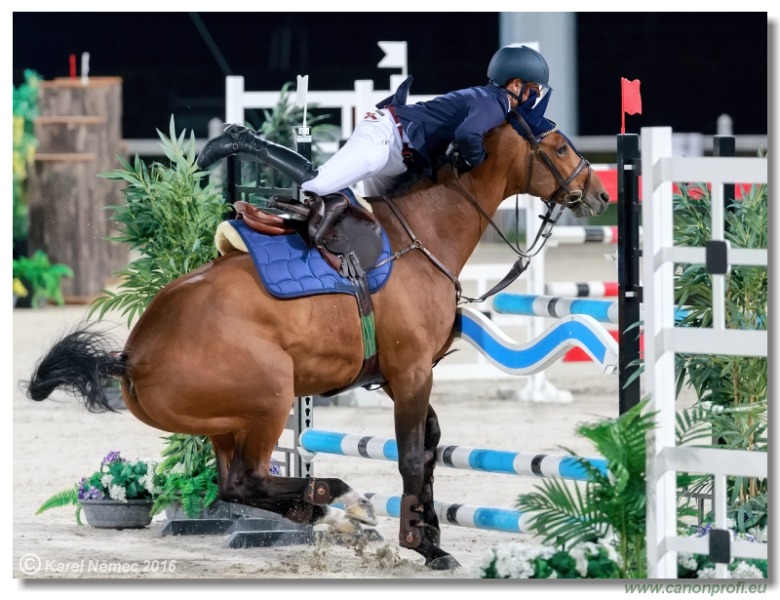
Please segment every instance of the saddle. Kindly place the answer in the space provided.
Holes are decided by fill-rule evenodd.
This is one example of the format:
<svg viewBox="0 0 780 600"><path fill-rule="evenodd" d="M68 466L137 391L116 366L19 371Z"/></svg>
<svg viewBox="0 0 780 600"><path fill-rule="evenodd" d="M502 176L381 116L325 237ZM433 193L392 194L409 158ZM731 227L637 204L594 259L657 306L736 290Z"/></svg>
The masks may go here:
<svg viewBox="0 0 780 600"><path fill-rule="evenodd" d="M354 202L345 194L337 193L321 197L312 193L303 203L289 197L273 196L267 208L255 206L243 201L234 202L234 206L239 219L243 219L251 229L267 235L298 234L309 247L316 247L326 262L343 276L357 278L367 269L375 264L382 250L381 226L371 212Z"/></svg>

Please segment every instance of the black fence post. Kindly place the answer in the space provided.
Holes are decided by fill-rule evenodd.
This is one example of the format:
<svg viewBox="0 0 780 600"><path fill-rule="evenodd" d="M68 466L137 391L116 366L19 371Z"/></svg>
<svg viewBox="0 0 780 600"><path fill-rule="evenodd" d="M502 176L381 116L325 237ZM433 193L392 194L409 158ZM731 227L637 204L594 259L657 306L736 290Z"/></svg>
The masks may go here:
<svg viewBox="0 0 780 600"><path fill-rule="evenodd" d="M641 254L639 234L639 185L640 165L639 138L637 134L617 135L618 182L618 293L619 323L619 412L621 415L640 402L640 381L638 377L627 385L628 378L639 368L638 361L640 357L640 307L642 300L642 289L640 283L639 261Z"/></svg>

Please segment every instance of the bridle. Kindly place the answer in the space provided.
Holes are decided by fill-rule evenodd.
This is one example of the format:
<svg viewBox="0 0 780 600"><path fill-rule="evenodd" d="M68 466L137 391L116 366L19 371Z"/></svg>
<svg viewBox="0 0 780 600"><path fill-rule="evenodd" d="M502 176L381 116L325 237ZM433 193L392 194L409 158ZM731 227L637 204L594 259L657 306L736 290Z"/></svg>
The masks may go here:
<svg viewBox="0 0 780 600"><path fill-rule="evenodd" d="M592 171L591 165L575 148L569 139L559 132L580 159L577 166L568 177L564 177L541 145L544 138L559 130L552 121L553 128L539 135L535 135L524 117L518 111L513 111L509 121L518 133L532 146L529 155L528 182L532 182L534 165L537 159L548 169L559 185L548 200L542 199L547 208L545 215L539 215L542 222L532 244L525 251L519 247L519 201L516 196L516 240L514 244L507 238L474 196L464 185L453 166L454 180L458 190L480 214L518 257L515 263L505 277L496 285L478 298L462 296L462 287L457 277L430 252L415 235L405 218L388 196L383 197L413 242L379 264L396 260L411 250L420 250L440 270L452 281L456 289L456 300L458 304L471 303L479 303L502 290L514 281L528 268L531 258L538 254L551 236L553 227L558 221L566 208L572 208L584 201L590 186ZM569 186L584 169L588 170L586 183L583 189L572 190Z"/></svg>
<svg viewBox="0 0 780 600"><path fill-rule="evenodd" d="M557 204L565 208L572 208L584 201L589 189L592 173L592 168L589 162L575 148L573 144L558 128L554 122L548 121L554 126L549 130L538 135L534 134L526 119L517 111L513 111L510 117L510 122L513 126L531 145L532 151L529 155L529 182L533 179L534 157L538 158L548 169L558 184L557 188L548 200L542 200L548 205ZM557 132L564 138L569 146L580 158L578 165L569 176L565 178L545 151L541 144L545 137ZM586 183L582 190L572 190L569 185L586 167L588 171ZM558 201L563 194L563 201Z"/></svg>

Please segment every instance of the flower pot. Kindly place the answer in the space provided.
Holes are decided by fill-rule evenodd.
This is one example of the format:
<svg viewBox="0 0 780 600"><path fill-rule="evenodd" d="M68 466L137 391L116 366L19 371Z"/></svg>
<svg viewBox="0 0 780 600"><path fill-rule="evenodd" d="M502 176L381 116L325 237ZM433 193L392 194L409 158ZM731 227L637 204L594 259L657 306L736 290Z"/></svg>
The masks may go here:
<svg viewBox="0 0 780 600"><path fill-rule="evenodd" d="M91 500L79 500L88 523L91 527L120 529L131 528L142 528L148 526L151 522L152 518L150 511L153 502L149 499L132 499L124 502L108 499L95 499Z"/></svg>

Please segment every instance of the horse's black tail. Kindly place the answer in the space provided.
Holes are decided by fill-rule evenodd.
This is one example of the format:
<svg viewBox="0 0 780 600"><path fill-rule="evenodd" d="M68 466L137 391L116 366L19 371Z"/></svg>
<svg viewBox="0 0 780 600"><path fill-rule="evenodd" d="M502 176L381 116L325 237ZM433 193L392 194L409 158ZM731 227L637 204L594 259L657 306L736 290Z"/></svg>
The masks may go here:
<svg viewBox="0 0 780 600"><path fill-rule="evenodd" d="M68 334L55 344L47 354L39 361L27 386L27 396L33 400L40 401L46 399L56 389L60 387L83 399L89 412L115 411L106 394L106 387L112 378L124 376L127 370L125 354L109 350L109 341L103 333L81 328Z"/></svg>

